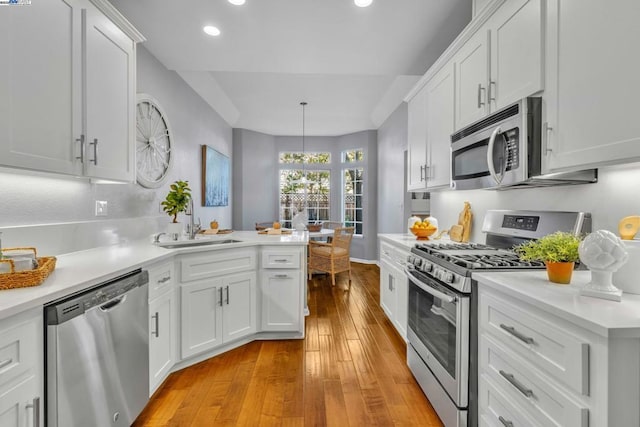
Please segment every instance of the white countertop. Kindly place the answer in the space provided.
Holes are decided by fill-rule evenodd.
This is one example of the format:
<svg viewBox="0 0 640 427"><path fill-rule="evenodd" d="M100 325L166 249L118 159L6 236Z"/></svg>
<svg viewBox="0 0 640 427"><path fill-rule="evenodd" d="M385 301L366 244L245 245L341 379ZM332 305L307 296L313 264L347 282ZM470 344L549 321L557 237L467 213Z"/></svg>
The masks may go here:
<svg viewBox="0 0 640 427"><path fill-rule="evenodd" d="M623 293L621 302L583 296L579 294L579 288L589 282L591 275L589 271L574 271L570 285L564 285L554 284L548 281L546 271L522 271L514 272L473 273L473 278L481 282L481 286L488 286L503 293L517 298L600 335L607 337L640 337L640 295Z"/></svg>
<svg viewBox="0 0 640 427"><path fill-rule="evenodd" d="M378 238L401 247L404 249L409 250L415 246L418 241L415 235L411 234L390 233L388 234L378 234Z"/></svg>
<svg viewBox="0 0 640 427"><path fill-rule="evenodd" d="M241 243L173 249L165 249L152 244L150 239L118 245L102 247L57 256L56 268L43 284L34 287L0 290L0 319L8 317L104 282L136 269L180 254L261 245L306 245L308 241L308 232L295 232L291 234L275 235L260 235L255 231L235 231L231 234L204 236L197 239L233 239L242 241ZM167 241L164 237L161 241Z"/></svg>

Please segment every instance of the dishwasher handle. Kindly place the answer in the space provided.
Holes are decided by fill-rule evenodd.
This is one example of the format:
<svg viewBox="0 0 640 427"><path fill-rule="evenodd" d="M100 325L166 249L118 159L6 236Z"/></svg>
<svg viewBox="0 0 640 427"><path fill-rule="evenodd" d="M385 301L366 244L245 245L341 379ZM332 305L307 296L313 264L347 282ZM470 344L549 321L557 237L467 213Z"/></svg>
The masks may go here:
<svg viewBox="0 0 640 427"><path fill-rule="evenodd" d="M127 296L127 294L124 294L98 307L103 312L108 312L114 309L114 308L122 303L126 302Z"/></svg>

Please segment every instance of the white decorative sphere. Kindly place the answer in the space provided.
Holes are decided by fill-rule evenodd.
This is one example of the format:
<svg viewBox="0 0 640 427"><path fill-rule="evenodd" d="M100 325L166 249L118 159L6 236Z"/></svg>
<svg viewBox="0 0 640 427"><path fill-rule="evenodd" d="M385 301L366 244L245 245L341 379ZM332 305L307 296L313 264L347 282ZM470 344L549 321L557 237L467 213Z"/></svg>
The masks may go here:
<svg viewBox="0 0 640 427"><path fill-rule="evenodd" d="M592 270L604 270L613 272L619 269L628 259L628 253L624 244L620 238L612 232L605 230L599 230L590 234L580 243L578 251L579 251L580 260Z"/></svg>

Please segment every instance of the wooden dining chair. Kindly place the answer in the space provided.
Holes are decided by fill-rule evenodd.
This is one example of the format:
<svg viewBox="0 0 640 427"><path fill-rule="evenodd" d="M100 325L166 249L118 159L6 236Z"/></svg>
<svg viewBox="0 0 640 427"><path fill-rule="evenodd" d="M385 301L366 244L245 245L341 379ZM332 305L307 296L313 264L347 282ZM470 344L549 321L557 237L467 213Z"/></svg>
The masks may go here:
<svg viewBox="0 0 640 427"><path fill-rule="evenodd" d="M341 272L348 271L349 275L349 289L351 284L350 245L354 231L354 227L341 227L335 229L331 243L327 243L314 241L309 241L308 274L310 279L313 271L327 272L331 274L332 286L335 286L335 275Z"/></svg>

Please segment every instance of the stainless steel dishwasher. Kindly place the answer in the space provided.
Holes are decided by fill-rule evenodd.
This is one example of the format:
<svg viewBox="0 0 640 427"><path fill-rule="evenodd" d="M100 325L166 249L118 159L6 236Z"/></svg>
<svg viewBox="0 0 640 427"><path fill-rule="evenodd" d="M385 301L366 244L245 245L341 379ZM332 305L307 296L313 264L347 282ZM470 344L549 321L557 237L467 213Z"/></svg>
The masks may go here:
<svg viewBox="0 0 640 427"><path fill-rule="evenodd" d="M46 400L47 426L52 427L120 426L127 427L131 425L149 400L148 271L137 270L118 278L45 306L47 359L46 364Z"/></svg>

